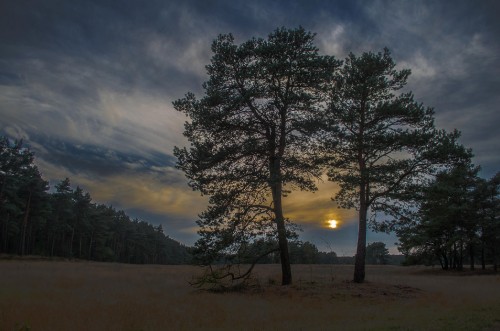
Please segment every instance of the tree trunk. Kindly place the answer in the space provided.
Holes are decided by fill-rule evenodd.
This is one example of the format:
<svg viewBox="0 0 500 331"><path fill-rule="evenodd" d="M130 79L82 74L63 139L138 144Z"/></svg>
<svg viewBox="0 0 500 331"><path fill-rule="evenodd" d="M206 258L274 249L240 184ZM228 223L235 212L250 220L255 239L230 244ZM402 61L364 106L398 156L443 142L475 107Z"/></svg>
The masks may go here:
<svg viewBox="0 0 500 331"><path fill-rule="evenodd" d="M82 257L82 234L80 234L79 243L79 259L83 258Z"/></svg>
<svg viewBox="0 0 500 331"><path fill-rule="evenodd" d="M474 270L475 268L474 251L473 242L472 244L472 239L470 239L469 249L470 261L470 270Z"/></svg>
<svg viewBox="0 0 500 331"><path fill-rule="evenodd" d="M93 241L93 236L94 232L92 231L90 239L89 249L88 256L88 260L91 260L92 245Z"/></svg>
<svg viewBox="0 0 500 331"><path fill-rule="evenodd" d="M496 273L498 268L497 259L497 249L495 248L496 242L495 240L494 243L492 250L493 264L494 272Z"/></svg>
<svg viewBox="0 0 500 331"><path fill-rule="evenodd" d="M69 257L72 258L73 258L73 251L74 237L75 229L74 231L74 227L73 225L72 230L70 244Z"/></svg>
<svg viewBox="0 0 500 331"><path fill-rule="evenodd" d="M448 270L449 268L449 262L446 251L443 255L444 261L444 265L443 270Z"/></svg>
<svg viewBox="0 0 500 331"><path fill-rule="evenodd" d="M275 214L278 233L278 241L280 252L280 256L282 271L282 285L290 285L292 282L291 266L288 248L288 242L286 236L286 232L284 218L282 211L281 196L275 203Z"/></svg>
<svg viewBox="0 0 500 331"><path fill-rule="evenodd" d="M10 213L7 213L7 215L4 221L5 223L4 231L3 236L4 234L3 241L3 250L6 254L7 253L8 243L8 231L9 225Z"/></svg>
<svg viewBox="0 0 500 331"><path fill-rule="evenodd" d="M482 270L484 270L486 269L485 256L485 244L484 233L484 229L482 229L481 242L481 262Z"/></svg>
<svg viewBox="0 0 500 331"><path fill-rule="evenodd" d="M460 240L460 244L459 248L460 246L459 255L459 263L458 268L461 272L463 269L463 242L461 241Z"/></svg>
<svg viewBox="0 0 500 331"><path fill-rule="evenodd" d="M21 249L20 252L22 257L25 253L25 249L26 233L29 214L30 209L32 192L30 190L29 194L25 212L23 220L22 229Z"/></svg>
<svg viewBox="0 0 500 331"><path fill-rule="evenodd" d="M282 207L282 185L279 179L272 184L272 192L274 209L275 219L277 227L278 235L278 242L280 253L280 259L282 270L282 285L290 285L292 281L291 267L286 234L285 222Z"/></svg>
<svg viewBox="0 0 500 331"><path fill-rule="evenodd" d="M34 250L34 239L36 238L33 238L33 226L32 222L30 222L27 233L26 251L25 251L27 255L31 255Z"/></svg>
<svg viewBox="0 0 500 331"><path fill-rule="evenodd" d="M360 207L359 216L359 221L358 238L356 255L355 260L354 278L354 282L359 283L364 282L365 278L365 270L366 248L366 240L367 218L367 207L363 197Z"/></svg>
<svg viewBox="0 0 500 331"><path fill-rule="evenodd" d="M55 233L52 239L51 252L50 256L52 257L54 256L54 252L55 244L56 236Z"/></svg>

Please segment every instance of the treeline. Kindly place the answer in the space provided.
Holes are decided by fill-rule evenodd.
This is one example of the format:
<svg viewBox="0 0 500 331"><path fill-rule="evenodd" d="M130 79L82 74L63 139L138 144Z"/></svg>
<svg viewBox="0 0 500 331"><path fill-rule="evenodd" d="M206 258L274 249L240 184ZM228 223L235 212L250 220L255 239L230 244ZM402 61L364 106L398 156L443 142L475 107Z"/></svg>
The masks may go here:
<svg viewBox="0 0 500 331"><path fill-rule="evenodd" d="M1 137L0 145L0 253L7 254L30 255L84 259L88 260L146 264L175 264L190 263L191 257L188 248L165 235L161 225L154 226L146 222L131 218L122 211L106 205L93 203L90 195L79 187L72 189L68 177L55 185L54 193L49 193L49 184L44 179L34 163L34 153L24 147L22 141L11 142L7 137Z"/></svg>
<svg viewBox="0 0 500 331"><path fill-rule="evenodd" d="M247 243L241 246L237 253L233 255L228 254L217 262L217 264L226 263L232 264L236 263L243 264L250 264L254 263L261 264L275 264L280 262L278 244L276 240L264 239L260 239ZM308 241L295 240L289 243L289 252L291 264L355 264L355 256L338 256L332 249L328 252L319 251L316 245ZM388 264L395 265L401 265L404 260L404 256L400 255L390 255L388 250L383 242L374 242L367 245L366 263L382 265Z"/></svg>
<svg viewBox="0 0 500 331"><path fill-rule="evenodd" d="M246 264L256 262L260 264L265 264L280 263L280 258L277 240L266 240L260 239L242 246L237 255L231 262L246 263ZM289 250L290 260L292 264L339 264L339 259L335 252L320 252L316 245L308 241L293 241L289 243Z"/></svg>
<svg viewBox="0 0 500 331"><path fill-rule="evenodd" d="M424 190L420 200L420 209L414 216L412 220L404 222L396 231L400 241L400 250L406 257L405 264L440 264L442 268L446 270L451 269L462 270L467 263L472 271L479 262L483 270L489 264L494 266L496 272L500 261L500 172L488 180L478 177L479 168L467 163L438 174L433 182Z"/></svg>

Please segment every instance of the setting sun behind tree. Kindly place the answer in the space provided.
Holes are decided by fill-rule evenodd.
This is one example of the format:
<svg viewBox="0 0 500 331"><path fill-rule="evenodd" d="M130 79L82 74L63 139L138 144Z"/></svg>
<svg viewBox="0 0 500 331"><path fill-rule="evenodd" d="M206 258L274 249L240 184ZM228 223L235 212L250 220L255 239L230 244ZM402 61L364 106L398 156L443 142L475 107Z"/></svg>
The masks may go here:
<svg viewBox="0 0 500 331"><path fill-rule="evenodd" d="M327 223L328 223L328 227L333 229L337 228L338 224L338 221L333 219L332 220L328 220Z"/></svg>

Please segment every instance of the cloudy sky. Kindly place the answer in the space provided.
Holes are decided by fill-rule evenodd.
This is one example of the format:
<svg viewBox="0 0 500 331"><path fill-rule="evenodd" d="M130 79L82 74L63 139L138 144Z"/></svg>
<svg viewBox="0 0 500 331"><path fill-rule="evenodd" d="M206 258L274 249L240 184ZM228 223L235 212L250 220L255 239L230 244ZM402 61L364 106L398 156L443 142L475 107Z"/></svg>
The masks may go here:
<svg viewBox="0 0 500 331"><path fill-rule="evenodd" d="M207 78L204 67L211 58L210 44L219 33L232 33L239 43L253 37L264 37L278 27L303 27L317 34L316 43L321 53L343 58L350 52L379 51L387 45L400 68L413 69L408 86L420 102L435 108L437 126L449 130L456 128L462 132L461 143L473 149L475 163L482 166L481 176L488 178L500 169L500 26L498 1L238 1L177 1L159 0L137 1L77 0L1 0L0 5L0 135L24 139L36 154L37 163L45 178L53 184L66 177L89 192L96 202L110 204L132 216L157 224L162 223L166 232L173 238L190 245L197 239L195 218L206 206L206 200L188 188L183 174L174 168L173 147L187 145L182 135L185 117L173 109L172 102L190 91L201 97L201 85ZM303 226L302 239L312 241L323 250L333 249L340 255L352 255L355 250L357 228L354 212L335 209L330 199L335 189L334 184L322 183L317 193L294 193L286 200L286 215ZM397 240L394 236L369 233L368 241L384 241L391 248ZM327 230L324 222L334 217L341 222L338 230Z"/></svg>

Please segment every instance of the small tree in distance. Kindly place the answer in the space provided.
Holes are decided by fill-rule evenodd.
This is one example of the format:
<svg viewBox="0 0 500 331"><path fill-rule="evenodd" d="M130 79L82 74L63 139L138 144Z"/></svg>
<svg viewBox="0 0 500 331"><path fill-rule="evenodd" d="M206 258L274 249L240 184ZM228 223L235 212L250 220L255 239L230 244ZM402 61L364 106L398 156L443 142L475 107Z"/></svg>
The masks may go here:
<svg viewBox="0 0 500 331"><path fill-rule="evenodd" d="M386 247L385 243L381 242L375 242L368 244L366 248L366 262L369 264L380 264L384 265L388 263L389 259L389 252L387 248Z"/></svg>
<svg viewBox="0 0 500 331"><path fill-rule="evenodd" d="M394 93L404 87L410 74L410 70L395 70L395 63L385 48L382 53L363 53L359 58L351 53L346 59L336 79L328 115L330 128L327 133L326 146L330 155L328 176L329 180L339 183L340 190L333 199L343 208L356 208L359 212L359 231L354 276L354 282L364 282L365 276L366 235L369 213L381 212L400 221L409 202L413 200L421 185L441 167L469 154L457 144L458 132L447 133L434 127L433 110L414 101L411 92L395 95ZM390 229L391 223L385 223L386 229ZM374 228L378 225L372 217Z"/></svg>
<svg viewBox="0 0 500 331"><path fill-rule="evenodd" d="M316 190L314 180L322 175L314 154L316 148L311 137L317 127L317 122L335 71L339 64L333 57L318 55L318 50L313 43L314 35L301 28L289 30L282 28L271 33L267 39L252 39L239 45L235 45L233 35L220 35L212 44L213 57L207 68L209 79L203 86L206 95L198 101L190 92L184 98L174 102L174 107L188 116L190 120L185 126L184 134L191 144L190 149L176 147L174 153L178 160L178 168L184 171L192 188L210 197L208 209L201 214L198 221L200 238L195 245L196 255L204 265L223 259L227 262L237 261L237 254L249 243L257 239L273 238L278 244L262 254L279 251L282 270L282 285L292 284L288 239L294 235L293 228L287 227L281 199L292 189ZM228 276L238 278L229 272L219 277Z"/></svg>

